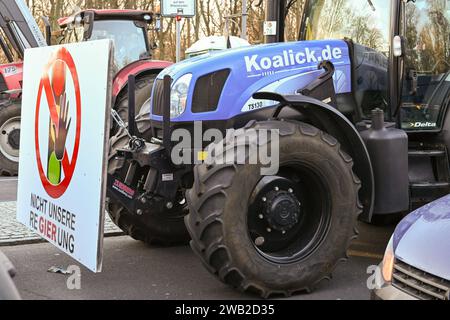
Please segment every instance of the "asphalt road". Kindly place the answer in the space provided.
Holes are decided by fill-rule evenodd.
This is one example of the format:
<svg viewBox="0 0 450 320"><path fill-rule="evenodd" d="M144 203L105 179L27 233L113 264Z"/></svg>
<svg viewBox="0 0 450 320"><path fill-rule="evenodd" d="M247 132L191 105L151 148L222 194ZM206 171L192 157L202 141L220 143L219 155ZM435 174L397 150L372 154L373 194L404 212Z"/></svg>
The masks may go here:
<svg viewBox="0 0 450 320"><path fill-rule="evenodd" d="M188 247L160 248L146 246L127 237L105 238L103 272L96 275L82 267L81 290L67 290L67 275L49 273L48 269L54 266L63 268L79 264L48 244L40 244L3 247L2 251L11 259L18 271L15 281L24 299L183 299L206 299L223 300L256 298L251 296L241 294L222 284L207 272ZM351 258L349 262L339 265L331 281L324 281L314 293L295 296L291 299L314 300L318 299L333 300L337 299L354 300L369 299L369 292L366 284L369 276L367 270L369 266L379 264L394 227L375 227L360 223L359 228L361 234L359 239L355 241L350 251ZM10 179L0 179L0 201L15 201L15 181Z"/></svg>
<svg viewBox="0 0 450 320"><path fill-rule="evenodd" d="M66 268L77 263L48 244L40 244L1 248L17 268L18 275L15 280L18 288L24 299L80 299L84 300L97 299L148 299L155 300L174 299L178 300L203 299L223 300L236 299L253 299L254 297L238 293L219 282L206 271L188 247L163 248L149 247L125 237L118 237L105 240L103 273L94 274L83 268L81 275L81 290L67 290L68 276L46 272L52 266ZM291 299L324 299L328 300L343 299L369 299L369 292L366 285L368 276L366 273L367 267L378 263L378 259L354 257L346 264L339 265L332 281L324 281L314 293L295 296Z"/></svg>
<svg viewBox="0 0 450 320"><path fill-rule="evenodd" d="M17 184L18 182L17 178L0 178L0 202L16 201L17 195Z"/></svg>

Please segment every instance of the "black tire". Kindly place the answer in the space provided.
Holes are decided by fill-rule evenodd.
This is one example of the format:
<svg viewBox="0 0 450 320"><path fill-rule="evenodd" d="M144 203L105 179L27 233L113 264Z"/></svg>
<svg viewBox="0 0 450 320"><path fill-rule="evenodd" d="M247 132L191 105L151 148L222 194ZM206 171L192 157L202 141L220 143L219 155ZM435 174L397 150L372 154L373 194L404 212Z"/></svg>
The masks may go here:
<svg viewBox="0 0 450 320"><path fill-rule="evenodd" d="M20 129L21 107L19 103L11 101L4 101L0 108L0 175L5 176L16 176L18 173L18 168L19 164L18 153L20 141Z"/></svg>
<svg viewBox="0 0 450 320"><path fill-rule="evenodd" d="M155 74L150 74L137 78L136 79L136 88L135 95L136 107L135 112L136 116L138 115L140 110L144 104L151 96L151 91L155 80L157 75ZM126 89L117 97L114 108L117 112L122 120L126 123L128 122L128 90ZM115 135L118 131L119 127L115 121L112 121L111 130L111 136Z"/></svg>
<svg viewBox="0 0 450 320"><path fill-rule="evenodd" d="M195 180L193 188L187 192L190 214L184 219L192 239L191 246L208 270L223 282L241 291L256 294L264 298L280 295L287 296L304 291L311 292L323 279L329 279L337 264L348 259L347 252L351 241L357 237L356 222L362 208L358 199L360 182L353 172L353 160L342 151L339 143L332 137L309 125L297 122L268 121L249 124L247 129L280 129L280 168L287 163L298 163L315 173L329 192L329 227L323 230L323 238L312 252L298 261L278 263L272 258L258 250L247 228L249 221L249 203L255 188L261 180L260 165L200 165L195 168ZM247 151L251 142L246 141ZM302 241L298 238L294 243Z"/></svg>
<svg viewBox="0 0 450 320"><path fill-rule="evenodd" d="M183 244L187 244L190 239L184 223L184 217L188 212L187 204L176 206L171 210L166 209L159 211L149 203L149 212L140 216L131 213L120 204L113 201L113 199L109 199L107 206L109 215L114 223L129 236L136 240L144 242L149 245L171 246ZM110 144L109 162L108 173L113 175L123 181L124 169L125 163L118 162L116 158L118 148L123 148L128 143L129 139L122 129L111 139Z"/></svg>

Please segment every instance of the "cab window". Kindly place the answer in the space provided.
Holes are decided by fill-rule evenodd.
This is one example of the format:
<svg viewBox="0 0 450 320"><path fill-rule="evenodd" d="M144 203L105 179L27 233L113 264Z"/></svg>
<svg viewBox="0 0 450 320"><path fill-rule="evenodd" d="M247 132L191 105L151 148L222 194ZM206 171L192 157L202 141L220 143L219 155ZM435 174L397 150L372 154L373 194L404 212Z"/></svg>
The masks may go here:
<svg viewBox="0 0 450 320"><path fill-rule="evenodd" d="M442 117L447 106L450 93L450 1L443 0L439 1L418 0L414 3L409 1L405 8L405 28L403 32L406 39L406 51L404 61L404 78L402 92L401 116L403 129L417 131L439 130L442 124Z"/></svg>
<svg viewBox="0 0 450 320"><path fill-rule="evenodd" d="M390 41L390 22L391 0L385 0L358 1L350 0L312 0L307 3L305 10L305 18L303 34L303 40L310 40L342 39L347 38L358 44L386 53L389 53Z"/></svg>
<svg viewBox="0 0 450 320"><path fill-rule="evenodd" d="M388 59L390 51L391 35L391 0L366 0L362 1L346 0L308 0L306 6L300 36L300 40L313 40L346 39L353 43L353 75L355 80L352 89L358 115L366 119L370 118L373 109L380 108L384 110L389 119L388 94Z"/></svg>

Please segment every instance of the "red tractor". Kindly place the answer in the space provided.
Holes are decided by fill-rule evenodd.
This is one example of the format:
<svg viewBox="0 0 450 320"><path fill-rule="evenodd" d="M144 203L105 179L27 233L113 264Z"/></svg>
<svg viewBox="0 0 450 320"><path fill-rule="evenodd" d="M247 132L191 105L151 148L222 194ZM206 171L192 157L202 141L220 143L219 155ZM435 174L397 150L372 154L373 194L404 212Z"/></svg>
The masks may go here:
<svg viewBox="0 0 450 320"><path fill-rule="evenodd" d="M112 88L113 102L113 107L123 119L127 119L128 101L128 80L131 75L135 77L136 114L150 97L154 79L162 70L171 64L171 62L151 60L153 46L148 39L148 31L154 20L154 14L148 11L132 10L83 10L69 17L59 19L58 24L62 30L59 44L106 39L112 39L115 47L114 62L114 69L115 75ZM21 109L20 104L20 91L22 87L22 62L0 66L0 174L16 175L18 171ZM34 22L23 18L28 14L20 4L23 0L0 0L0 25L4 36L9 40L10 46L2 39L0 45L6 56L12 62L14 58L12 51L16 52L17 57L21 60L26 48L46 45L41 42L50 44L51 32L48 22L46 41Z"/></svg>
<svg viewBox="0 0 450 320"><path fill-rule="evenodd" d="M20 104L20 91L22 84L22 63L13 63L11 62L0 66L0 175L16 175L18 166L19 156L20 134L20 117L21 113Z"/></svg>

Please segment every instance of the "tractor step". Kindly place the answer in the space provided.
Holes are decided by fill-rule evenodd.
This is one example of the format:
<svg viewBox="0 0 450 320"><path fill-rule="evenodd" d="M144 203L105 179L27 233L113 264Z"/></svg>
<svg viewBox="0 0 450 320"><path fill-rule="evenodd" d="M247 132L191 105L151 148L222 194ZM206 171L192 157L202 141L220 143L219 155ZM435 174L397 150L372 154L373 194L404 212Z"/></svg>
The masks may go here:
<svg viewBox="0 0 450 320"><path fill-rule="evenodd" d="M425 204L434 201L447 195L450 193L450 183L444 182L432 182L428 183L424 182L425 183L411 183L410 187L411 195L412 208L416 208L420 207Z"/></svg>
<svg viewBox="0 0 450 320"><path fill-rule="evenodd" d="M415 146L410 146L409 154L409 168L410 182L411 200L414 207L422 204L431 202L444 196L450 193L450 169L448 160L447 147L438 145L422 146L417 145Z"/></svg>
<svg viewBox="0 0 450 320"><path fill-rule="evenodd" d="M445 157L446 155L446 151L442 150L410 150L409 153L408 153L410 157Z"/></svg>
<svg viewBox="0 0 450 320"><path fill-rule="evenodd" d="M450 189L450 183L446 182L430 182L428 183L424 182L422 183L413 183L409 186L413 189Z"/></svg>

